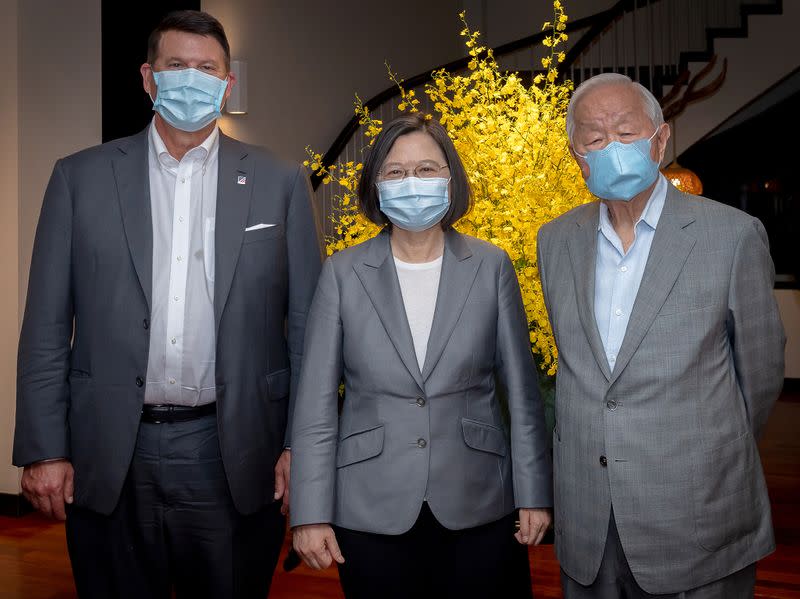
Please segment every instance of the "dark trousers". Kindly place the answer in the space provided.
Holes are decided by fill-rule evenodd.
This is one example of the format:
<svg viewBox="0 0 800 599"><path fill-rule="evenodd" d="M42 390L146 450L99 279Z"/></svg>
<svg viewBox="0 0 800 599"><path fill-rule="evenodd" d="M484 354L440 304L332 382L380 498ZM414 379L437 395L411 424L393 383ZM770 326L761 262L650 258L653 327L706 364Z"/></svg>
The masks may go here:
<svg viewBox="0 0 800 599"><path fill-rule="evenodd" d="M335 528L337 540L345 560L339 567L340 580L347 599L445 599L449 598L470 599L530 599L532 595L527 547L517 543L513 536L515 529L515 513L510 514L498 521L466 530L452 531L439 524L425 502L418 520L412 529L402 535L382 535Z"/></svg>
<svg viewBox="0 0 800 599"><path fill-rule="evenodd" d="M754 596L755 574L755 563L728 576L703 586L673 594L650 594L639 587L625 557L612 510L604 553L597 577L591 585L585 586L572 579L562 571L561 576L565 599L736 599L749 599Z"/></svg>
<svg viewBox="0 0 800 599"><path fill-rule="evenodd" d="M176 599L263 599L267 596L285 532L285 521L276 502L253 515L241 516L232 503L220 455L215 415L187 422L140 425L135 454L117 507L109 517L78 507L69 508L66 526L68 547L78 594L83 599L169 599L174 589Z"/></svg>

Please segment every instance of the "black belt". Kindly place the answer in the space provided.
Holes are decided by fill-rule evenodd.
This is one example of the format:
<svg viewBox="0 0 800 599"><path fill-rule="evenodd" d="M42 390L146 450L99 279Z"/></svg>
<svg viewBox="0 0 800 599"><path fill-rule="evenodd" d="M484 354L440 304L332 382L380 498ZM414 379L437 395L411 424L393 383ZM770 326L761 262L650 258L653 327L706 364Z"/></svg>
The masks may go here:
<svg viewBox="0 0 800 599"><path fill-rule="evenodd" d="M142 422L155 424L168 423L183 422L192 420L216 413L216 402L194 407L174 405L151 405L147 404L143 406L141 420Z"/></svg>

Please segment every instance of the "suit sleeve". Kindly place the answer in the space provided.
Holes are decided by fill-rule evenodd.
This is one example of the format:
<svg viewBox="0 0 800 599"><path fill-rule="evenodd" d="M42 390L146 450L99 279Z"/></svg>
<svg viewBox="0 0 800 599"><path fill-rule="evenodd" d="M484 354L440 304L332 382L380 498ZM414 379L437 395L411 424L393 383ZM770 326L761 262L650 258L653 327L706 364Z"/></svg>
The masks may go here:
<svg viewBox="0 0 800 599"><path fill-rule="evenodd" d="M321 234L318 219L312 203L312 193L303 169L299 167L295 177L287 220L288 265L289 273L289 294L287 314L287 339L291 372L291 379L288 421L284 443L287 447L291 445L291 427L304 350L304 340L307 316L319 275L322 259L320 240Z"/></svg>
<svg viewBox="0 0 800 599"><path fill-rule="evenodd" d="M292 428L291 495L290 517L292 527L307 524L332 522L335 496L335 466L338 434L338 392L343 370L342 343L343 339L340 312L340 297L333 267L330 258L324 264L309 316L305 342L308 349L303 365Z"/></svg>
<svg viewBox="0 0 800 599"><path fill-rule="evenodd" d="M511 425L512 468L515 503L517 508L546 508L552 506L552 467L549 456L543 405L539 390L535 366L531 352L527 321L517 278L509 257L504 253L501 261L498 285L498 325L497 330L498 374L507 391Z"/></svg>
<svg viewBox="0 0 800 599"><path fill-rule="evenodd" d="M784 356L785 336L773 290L774 282L774 268L769 252L767 235L760 221L754 219L745 228L738 242L733 261L729 294L728 330L733 350L733 357L738 383L746 405L752 431L756 439L760 439L769 414L781 390L784 376Z"/></svg>
<svg viewBox="0 0 800 599"><path fill-rule="evenodd" d="M71 282L72 210L71 192L64 171L63 163L59 160L55 167L46 190L35 238L30 273L27 300L18 350L16 424L13 454L13 465L24 466L43 460L70 457L67 417L70 399L68 379L74 314Z"/></svg>

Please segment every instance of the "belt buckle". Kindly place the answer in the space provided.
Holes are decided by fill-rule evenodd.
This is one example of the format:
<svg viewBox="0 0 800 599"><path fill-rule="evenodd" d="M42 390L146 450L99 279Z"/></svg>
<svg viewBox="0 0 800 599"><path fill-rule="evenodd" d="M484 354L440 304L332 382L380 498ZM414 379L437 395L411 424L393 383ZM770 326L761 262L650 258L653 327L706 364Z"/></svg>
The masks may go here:
<svg viewBox="0 0 800 599"><path fill-rule="evenodd" d="M165 409L165 414L162 415L163 420L159 420L156 424L168 423L166 424L174 423L175 406L171 404L162 407L164 408L161 409Z"/></svg>
<svg viewBox="0 0 800 599"><path fill-rule="evenodd" d="M174 407L173 405L162 405L160 406L152 406L157 409L150 413L150 418L149 422L153 424L157 424L172 423L173 421L172 415ZM143 408L142 413L145 414L145 408ZM156 414L159 412L164 412L161 414Z"/></svg>

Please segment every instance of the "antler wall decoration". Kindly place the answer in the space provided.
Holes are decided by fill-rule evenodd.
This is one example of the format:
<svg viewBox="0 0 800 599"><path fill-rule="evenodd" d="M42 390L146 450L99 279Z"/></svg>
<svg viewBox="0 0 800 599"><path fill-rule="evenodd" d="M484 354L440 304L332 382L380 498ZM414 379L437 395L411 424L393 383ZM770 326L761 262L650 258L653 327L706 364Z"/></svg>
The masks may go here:
<svg viewBox="0 0 800 599"><path fill-rule="evenodd" d="M698 88L698 83L710 74L717 62L717 56L713 55L705 67L693 77L688 69L683 70L678 77L670 92L660 100L665 121L672 122L672 152L673 160L662 172L672 184L682 191L695 194L701 194L703 187L700 178L692 171L683 167L677 162L676 151L677 135L676 118L685 111L686 107L690 104L706 98L717 92L724 82L727 72L727 58L723 59L722 69L717 77L705 86Z"/></svg>
<svg viewBox="0 0 800 599"><path fill-rule="evenodd" d="M710 74L717 62L717 55L713 55L706 66L693 77L688 69L684 69L679 75L670 92L660 99L665 121L673 120L685 110L688 105L711 96L718 91L724 82L727 72L727 58L723 59L721 71L713 81L701 88L697 87L700 81Z"/></svg>

